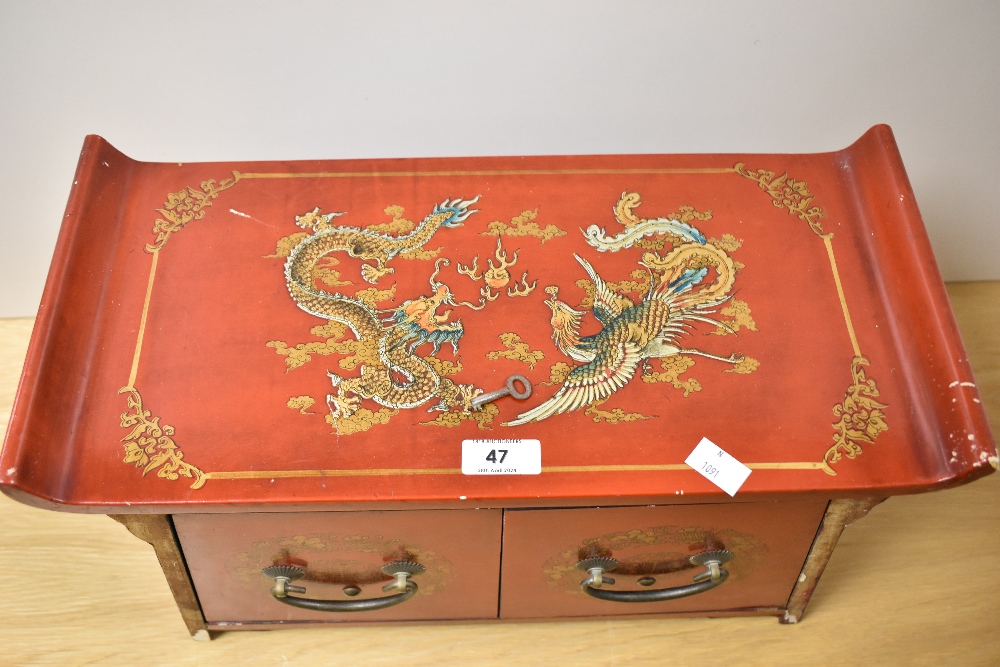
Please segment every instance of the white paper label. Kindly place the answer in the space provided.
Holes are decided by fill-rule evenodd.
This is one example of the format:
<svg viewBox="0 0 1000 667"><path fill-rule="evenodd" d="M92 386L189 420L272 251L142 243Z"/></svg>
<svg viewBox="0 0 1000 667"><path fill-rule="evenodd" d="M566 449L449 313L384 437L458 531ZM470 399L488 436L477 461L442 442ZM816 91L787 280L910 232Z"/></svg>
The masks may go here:
<svg viewBox="0 0 1000 667"><path fill-rule="evenodd" d="M541 473L541 454L540 441L535 439L511 440L490 439L476 440L462 440L462 474L467 475L536 475Z"/></svg>
<svg viewBox="0 0 1000 667"><path fill-rule="evenodd" d="M685 463L716 485L732 497L739 489L751 473L750 469L706 438L702 439L685 461Z"/></svg>

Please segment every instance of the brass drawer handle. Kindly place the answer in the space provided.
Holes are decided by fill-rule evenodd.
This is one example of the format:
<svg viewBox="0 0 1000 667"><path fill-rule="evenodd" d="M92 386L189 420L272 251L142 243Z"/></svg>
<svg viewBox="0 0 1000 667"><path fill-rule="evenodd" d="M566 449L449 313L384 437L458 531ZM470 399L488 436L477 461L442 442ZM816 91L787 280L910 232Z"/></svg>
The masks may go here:
<svg viewBox="0 0 1000 667"><path fill-rule="evenodd" d="M270 590L271 595L278 601L288 605L315 611L342 612L370 611L387 608L402 603L415 595L418 589L417 585L410 577L424 572L426 568L418 563L407 561L392 561L381 568L382 573L395 577L394 581L382 587L385 592L396 590L396 594L379 598L355 600L317 600L292 596L287 593L306 593L305 587L290 585L291 581L300 579L306 575L303 569L292 566L273 566L263 569L262 574L275 580L275 584Z"/></svg>
<svg viewBox="0 0 1000 667"><path fill-rule="evenodd" d="M693 577L696 583L677 587L646 591L619 591L603 589L603 584L614 584L616 580L603 574L612 571L620 564L617 560L610 558L587 558L576 563L577 568L588 572L591 576L582 581L580 585L583 592L592 597L605 600L620 602L651 602L673 600L705 592L719 586L727 580L729 574L722 564L732 559L734 554L724 550L704 551L689 558L692 564L705 566L706 570Z"/></svg>

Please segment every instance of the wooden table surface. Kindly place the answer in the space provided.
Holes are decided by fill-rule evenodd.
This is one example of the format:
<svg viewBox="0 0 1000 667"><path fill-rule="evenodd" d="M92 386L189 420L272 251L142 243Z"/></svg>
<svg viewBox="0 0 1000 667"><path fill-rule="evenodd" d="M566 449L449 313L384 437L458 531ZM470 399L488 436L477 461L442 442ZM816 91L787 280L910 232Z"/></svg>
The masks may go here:
<svg viewBox="0 0 1000 667"><path fill-rule="evenodd" d="M152 551L107 517L57 513L28 508L0 495L0 567L6 583L0 595L0 665L366 665L571 665L760 664L845 665L1000 665L1000 643L994 634L1000 607L1000 580L993 560L1000 551L1000 473L961 488L933 494L892 498L845 532L801 624L783 627L773 618L639 620L378 627L342 627L223 633L210 642L195 642L187 635ZM1000 432L1000 282L949 284L950 294L995 434ZM6 424L32 324L30 319L0 320L0 424Z"/></svg>

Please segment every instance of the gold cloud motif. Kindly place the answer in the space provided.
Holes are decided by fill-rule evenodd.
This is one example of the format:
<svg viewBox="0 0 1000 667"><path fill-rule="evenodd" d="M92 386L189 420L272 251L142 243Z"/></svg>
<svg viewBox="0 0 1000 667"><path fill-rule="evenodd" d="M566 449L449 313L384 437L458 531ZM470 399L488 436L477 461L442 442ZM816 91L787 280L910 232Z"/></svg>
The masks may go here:
<svg viewBox="0 0 1000 667"><path fill-rule="evenodd" d="M568 363L560 361L553 364L550 368L549 380L540 382L537 384L544 385L555 385L562 384L567 378L573 367L568 364Z"/></svg>
<svg viewBox="0 0 1000 667"><path fill-rule="evenodd" d="M726 369L722 372L730 373L749 374L755 371L759 366L759 361L750 357L745 357L739 361L730 369Z"/></svg>
<svg viewBox="0 0 1000 667"><path fill-rule="evenodd" d="M677 355L668 357L658 358L662 370L659 373L655 371L641 374L642 381L647 383L666 382L678 389L683 389L684 397L688 397L691 393L703 390L701 385L694 377L682 381L679 377L695 364L694 360L687 356Z"/></svg>
<svg viewBox="0 0 1000 667"><path fill-rule="evenodd" d="M552 224L548 224L543 229L535 220L538 214L537 207L534 211L528 210L522 211L520 215L513 217L508 224L498 220L488 223L487 231L480 234L486 236L501 236L522 237L527 236L539 238L542 244L553 238L567 235L565 231Z"/></svg>
<svg viewBox="0 0 1000 667"><path fill-rule="evenodd" d="M621 408L614 408L609 411L601 410L598 404L593 404L585 410L584 414L590 415L595 423L599 423L604 421L610 424L616 424L622 422L632 422L640 420L645 420L653 417L636 412L627 413Z"/></svg>
<svg viewBox="0 0 1000 667"><path fill-rule="evenodd" d="M720 320L733 331L738 331L742 328L752 331L758 331L756 324L751 315L751 311L749 306L746 302L738 300L732 300L726 307L721 309L720 314L733 319ZM728 335L732 332L721 326L711 333L718 335Z"/></svg>
<svg viewBox="0 0 1000 667"><path fill-rule="evenodd" d="M374 412L366 408L360 407L352 415L335 417L329 413L325 415L325 421L330 424L338 435L348 435L369 430L376 425L388 423L391 417L397 414L398 410L383 407Z"/></svg>
<svg viewBox="0 0 1000 667"><path fill-rule="evenodd" d="M263 256L266 258L283 258L289 256L293 248L301 241L310 234L307 232L298 232L282 238L277 241L274 254Z"/></svg>
<svg viewBox="0 0 1000 667"><path fill-rule="evenodd" d="M478 411L469 412L461 411L456 411L442 412L433 420L426 422L422 422L423 425L432 425L450 428L458 427L463 421L472 421L476 422L480 430L492 430L490 425L499 414L499 408L491 403L485 405Z"/></svg>
<svg viewBox="0 0 1000 667"><path fill-rule="evenodd" d="M533 370L537 362L544 359L544 353L539 350L531 350L528 344L523 342L518 334L511 332L501 333L499 337L503 345L509 349L487 352L486 358L492 360L497 360L500 358L505 358L522 362L528 364L529 368Z"/></svg>
<svg viewBox="0 0 1000 667"><path fill-rule="evenodd" d="M307 411L309 407L315 404L315 399L307 395L290 397L285 405L291 409L297 409L300 414L315 414L315 413Z"/></svg>
<svg viewBox="0 0 1000 667"><path fill-rule="evenodd" d="M369 225L364 229L381 234L404 234L413 230L416 225L413 221L403 217L404 207L397 205L390 205L382 210L387 215L392 216L392 221Z"/></svg>

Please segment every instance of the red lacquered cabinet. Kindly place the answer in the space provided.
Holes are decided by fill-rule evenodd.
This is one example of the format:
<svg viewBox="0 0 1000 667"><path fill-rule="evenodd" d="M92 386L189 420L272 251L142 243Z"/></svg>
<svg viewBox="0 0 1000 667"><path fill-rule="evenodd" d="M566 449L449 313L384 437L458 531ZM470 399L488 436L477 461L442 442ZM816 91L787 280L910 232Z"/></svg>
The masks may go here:
<svg viewBox="0 0 1000 667"><path fill-rule="evenodd" d="M843 528L888 496L933 490L971 481L997 468L996 450L915 202L890 131L879 125L843 151L809 155L625 155L171 164L136 163L96 136L85 142L0 461L0 489L18 501L58 510L109 514L154 546L188 628L198 638L216 630L326 623L765 614L797 622ZM720 459L685 462L704 439L721 449ZM743 484L717 485L733 468L750 471Z"/></svg>

